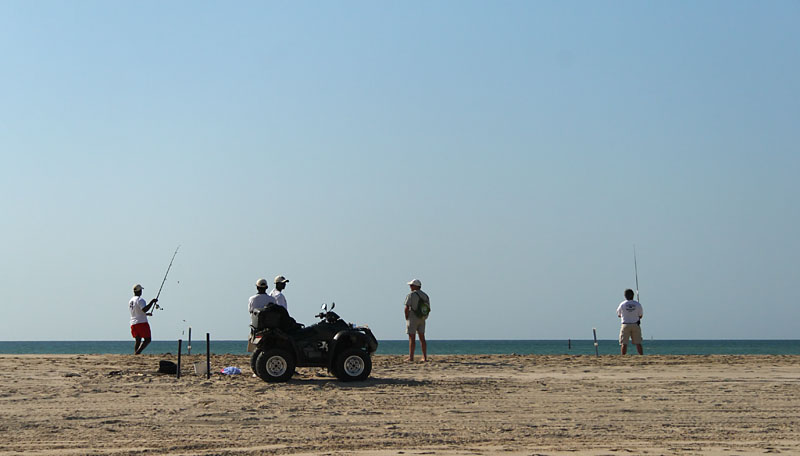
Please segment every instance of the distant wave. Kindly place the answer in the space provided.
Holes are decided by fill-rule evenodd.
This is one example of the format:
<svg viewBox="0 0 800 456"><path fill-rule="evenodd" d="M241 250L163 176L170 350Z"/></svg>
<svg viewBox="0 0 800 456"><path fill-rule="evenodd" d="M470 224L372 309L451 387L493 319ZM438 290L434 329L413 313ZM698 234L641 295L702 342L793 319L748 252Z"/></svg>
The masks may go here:
<svg viewBox="0 0 800 456"><path fill-rule="evenodd" d="M594 355L595 351L592 340L572 340L569 344L564 340L428 340L428 354L531 354L554 355ZM762 354L767 355L800 355L800 340L644 340L645 354L662 355ZM0 341L0 354L127 354L133 352L133 341ZM211 340L211 352L215 354L247 354L245 341ZM380 341L377 354L392 355L402 355L408 352L408 340ZM144 353L152 354L177 353L177 341L153 341ZM620 351L616 340L600 340L599 345L600 354L615 354ZM205 340L192 343L192 354L206 353ZM187 352L186 341L183 342L183 353Z"/></svg>

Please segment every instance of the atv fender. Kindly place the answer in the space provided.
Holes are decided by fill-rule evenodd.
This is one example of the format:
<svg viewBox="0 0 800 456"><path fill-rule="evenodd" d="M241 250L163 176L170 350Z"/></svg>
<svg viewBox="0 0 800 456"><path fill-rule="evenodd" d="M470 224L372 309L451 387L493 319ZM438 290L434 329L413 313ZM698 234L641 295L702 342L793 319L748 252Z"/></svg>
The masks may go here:
<svg viewBox="0 0 800 456"><path fill-rule="evenodd" d="M291 353L298 359L298 349L295 344L293 339L279 329L266 329L254 335L254 339L257 339L257 348L263 351L272 348L282 348L287 350Z"/></svg>
<svg viewBox="0 0 800 456"><path fill-rule="evenodd" d="M341 350L350 347L362 348L367 349L368 345L368 339L363 332L352 330L341 330L333 337L333 345L330 351L331 355L331 359L335 359L337 353Z"/></svg>

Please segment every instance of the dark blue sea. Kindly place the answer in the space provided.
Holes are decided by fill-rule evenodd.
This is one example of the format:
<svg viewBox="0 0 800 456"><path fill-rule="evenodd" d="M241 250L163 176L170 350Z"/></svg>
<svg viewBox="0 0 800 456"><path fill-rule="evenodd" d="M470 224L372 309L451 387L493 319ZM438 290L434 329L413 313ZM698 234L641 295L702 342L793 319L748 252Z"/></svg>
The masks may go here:
<svg viewBox="0 0 800 456"><path fill-rule="evenodd" d="M428 340L428 353L432 355L441 354L530 354L555 355L595 355L595 348L592 340L491 340ZM758 354L781 355L800 355L800 340L646 340L644 344L645 354L662 355ZM0 341L0 354L127 354L133 352L133 340L127 341ZM246 340L211 340L210 345L212 354L246 354ZM392 355L408 354L408 340L380 340L377 354ZM144 353L153 354L177 354L177 341L153 341ZM599 354L615 354L620 351L616 340L600 340L598 346ZM206 344L203 340L192 342L192 353L199 354L206 352ZM183 341L183 353L187 352L186 341Z"/></svg>

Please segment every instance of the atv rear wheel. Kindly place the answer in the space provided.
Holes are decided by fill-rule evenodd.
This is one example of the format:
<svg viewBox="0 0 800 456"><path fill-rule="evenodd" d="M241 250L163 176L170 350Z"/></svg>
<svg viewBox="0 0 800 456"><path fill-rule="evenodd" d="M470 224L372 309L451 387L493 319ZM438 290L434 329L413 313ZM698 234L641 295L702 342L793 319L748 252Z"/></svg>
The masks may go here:
<svg viewBox="0 0 800 456"><path fill-rule="evenodd" d="M258 356L262 353L262 349L256 348L251 355L250 360L250 365L253 373L257 375L257 367L256 369L257 360Z"/></svg>
<svg viewBox="0 0 800 456"><path fill-rule="evenodd" d="M372 365L371 358L367 352L361 349L352 348L343 351L337 358L334 371L335 375L342 381L362 381L366 379L371 372Z"/></svg>
<svg viewBox="0 0 800 456"><path fill-rule="evenodd" d="M278 348L274 348L262 352L258 357L256 361L256 372L259 377L265 381L270 382L284 382L289 380L294 373L295 369L295 362L294 358L288 351Z"/></svg>

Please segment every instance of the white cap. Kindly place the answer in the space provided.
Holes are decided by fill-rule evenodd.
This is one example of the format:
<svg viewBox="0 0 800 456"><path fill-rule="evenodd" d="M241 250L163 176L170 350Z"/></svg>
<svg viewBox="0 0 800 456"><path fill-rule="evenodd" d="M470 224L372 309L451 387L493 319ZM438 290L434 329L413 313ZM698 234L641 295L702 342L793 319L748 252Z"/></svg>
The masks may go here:
<svg viewBox="0 0 800 456"><path fill-rule="evenodd" d="M137 284L133 286L133 290L134 292L138 291L142 291L143 289L142 285L138 284Z"/></svg>
<svg viewBox="0 0 800 456"><path fill-rule="evenodd" d="M284 276L280 275L276 277L275 276L274 282L275 284L282 283L288 283L289 281Z"/></svg>
<svg viewBox="0 0 800 456"><path fill-rule="evenodd" d="M256 285L259 288L268 288L268 284L266 280L267 279L261 278L257 280Z"/></svg>
<svg viewBox="0 0 800 456"><path fill-rule="evenodd" d="M411 281L406 284L416 286L418 287L421 287L421 282L419 279L415 279Z"/></svg>

